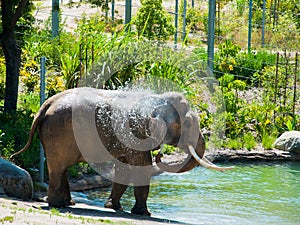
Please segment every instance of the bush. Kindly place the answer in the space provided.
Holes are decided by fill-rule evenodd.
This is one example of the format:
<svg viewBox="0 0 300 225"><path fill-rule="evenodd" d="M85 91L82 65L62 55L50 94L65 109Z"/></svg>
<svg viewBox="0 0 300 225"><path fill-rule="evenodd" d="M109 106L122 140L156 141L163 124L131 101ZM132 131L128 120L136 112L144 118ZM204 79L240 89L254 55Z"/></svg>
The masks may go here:
<svg viewBox="0 0 300 225"><path fill-rule="evenodd" d="M139 9L136 16L133 20L133 24L135 25L138 32L139 36L144 36L151 40L166 40L169 36L174 34L176 32L175 28L172 23L172 19L168 13L163 9L162 4L162 0L141 0L142 5Z"/></svg>
<svg viewBox="0 0 300 225"><path fill-rule="evenodd" d="M255 138L252 133L246 133L243 137L243 146L248 150L250 150L256 147L257 143L256 144Z"/></svg>
<svg viewBox="0 0 300 225"><path fill-rule="evenodd" d="M14 153L19 150L23 148L27 142L29 135L31 124L33 119L32 112L28 110L26 111L18 111L14 114L8 114L3 112L3 108L0 111L0 123L1 127L0 138L0 156L7 159ZM35 168L37 167L39 160L39 142L35 134L33 142L31 146L28 150L23 153L18 155L13 159L15 163L22 167L26 169Z"/></svg>

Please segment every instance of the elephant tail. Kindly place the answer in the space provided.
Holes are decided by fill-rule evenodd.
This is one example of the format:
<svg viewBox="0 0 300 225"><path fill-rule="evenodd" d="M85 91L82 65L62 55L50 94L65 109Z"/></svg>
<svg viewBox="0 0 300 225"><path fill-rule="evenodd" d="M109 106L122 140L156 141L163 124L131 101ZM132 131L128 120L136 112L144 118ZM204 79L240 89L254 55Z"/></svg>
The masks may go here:
<svg viewBox="0 0 300 225"><path fill-rule="evenodd" d="M37 114L36 114L32 123L28 140L26 144L22 149L15 153L10 156L10 160L11 159L17 155L27 150L30 146L32 142L36 128L37 128L44 117L47 110L50 106L50 104L47 104L47 100L41 107Z"/></svg>

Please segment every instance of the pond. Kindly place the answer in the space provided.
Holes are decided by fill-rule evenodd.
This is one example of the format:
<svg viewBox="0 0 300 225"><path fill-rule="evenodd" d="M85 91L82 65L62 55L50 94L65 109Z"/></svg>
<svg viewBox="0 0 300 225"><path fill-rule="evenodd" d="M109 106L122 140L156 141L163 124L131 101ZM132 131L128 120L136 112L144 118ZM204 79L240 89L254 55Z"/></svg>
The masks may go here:
<svg viewBox="0 0 300 225"><path fill-rule="evenodd" d="M170 174L166 173L153 178L151 185L150 195L148 201L148 206L154 217L165 218L193 224L288 224L300 224L300 163L293 162L289 163L271 164L266 163L252 164L235 164L235 170L222 173L209 170L199 167L189 172L178 175ZM88 192L79 196L90 204L96 204L102 207L109 195L109 189L105 190ZM126 192L122 200L122 204L125 210L129 212L134 203L133 189L129 188Z"/></svg>

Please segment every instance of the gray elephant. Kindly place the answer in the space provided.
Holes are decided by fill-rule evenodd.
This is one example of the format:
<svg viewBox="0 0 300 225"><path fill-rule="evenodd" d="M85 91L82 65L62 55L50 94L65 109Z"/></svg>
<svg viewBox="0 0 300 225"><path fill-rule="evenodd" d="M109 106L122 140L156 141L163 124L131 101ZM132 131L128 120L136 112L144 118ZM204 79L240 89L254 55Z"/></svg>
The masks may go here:
<svg viewBox="0 0 300 225"><path fill-rule="evenodd" d="M119 91L102 90L90 88L78 88L65 91L50 98L41 106L33 121L28 142L23 149L13 155L19 154L30 147L35 130L39 128L39 137L44 149L47 160L49 175L48 203L50 207L64 207L74 204L71 198L67 176L67 168L79 162L87 162L96 163L108 161L115 161L115 173L110 196L104 207L122 211L120 200L129 183L133 182L136 202L131 212L135 214L150 215L146 202L148 197L152 163L151 151L160 149L163 144L175 145L189 154L184 162L173 165L169 165L163 162L161 153L156 156L156 163L158 167L165 171L177 173L181 173L192 169L198 165L222 171L231 168L221 168L216 166L203 157L205 149L204 139L199 130L199 123L196 114L192 112L186 99L181 94L174 92L157 95L145 92Z"/></svg>

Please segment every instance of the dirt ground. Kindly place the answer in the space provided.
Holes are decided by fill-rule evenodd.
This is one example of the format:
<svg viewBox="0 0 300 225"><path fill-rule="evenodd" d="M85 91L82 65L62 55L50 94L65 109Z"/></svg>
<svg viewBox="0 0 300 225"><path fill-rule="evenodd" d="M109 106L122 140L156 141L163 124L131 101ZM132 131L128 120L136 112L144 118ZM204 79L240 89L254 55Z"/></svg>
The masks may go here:
<svg viewBox="0 0 300 225"><path fill-rule="evenodd" d="M140 216L125 212L117 212L113 210L92 206L80 203L75 205L75 206L64 209L49 209L48 205L44 202L22 201L10 198L0 197L0 224L12 224L21 225L25 224L36 225L47 225L62 224L66 225L89 224L125 224L132 225L136 224L141 225L152 225L175 224L183 224L179 222L150 217Z"/></svg>

